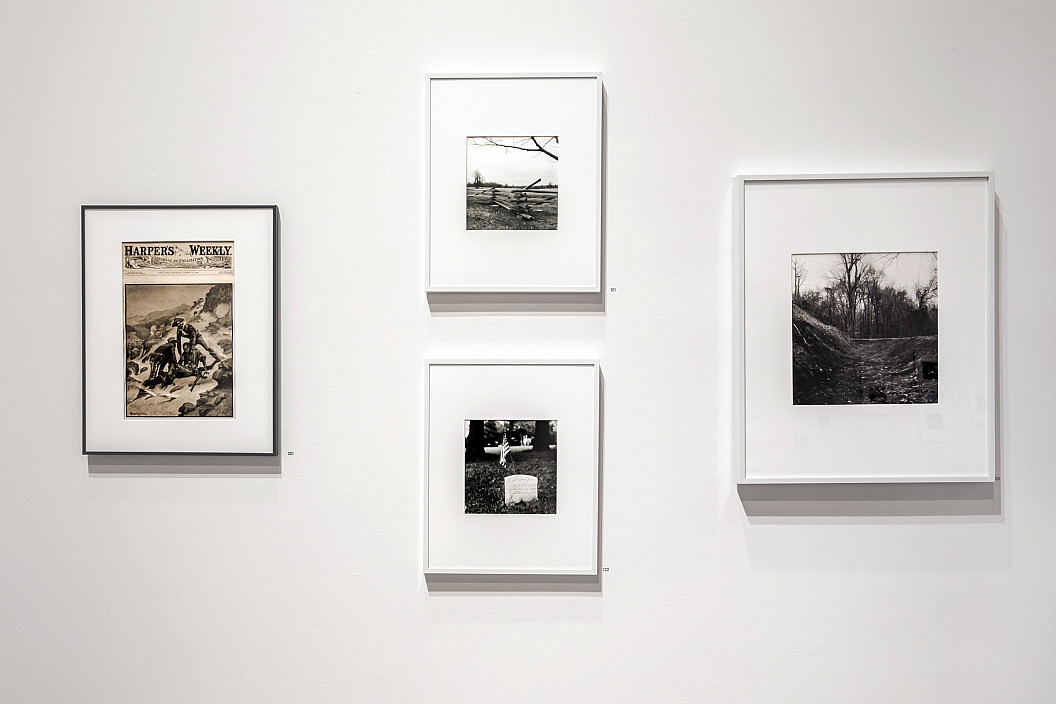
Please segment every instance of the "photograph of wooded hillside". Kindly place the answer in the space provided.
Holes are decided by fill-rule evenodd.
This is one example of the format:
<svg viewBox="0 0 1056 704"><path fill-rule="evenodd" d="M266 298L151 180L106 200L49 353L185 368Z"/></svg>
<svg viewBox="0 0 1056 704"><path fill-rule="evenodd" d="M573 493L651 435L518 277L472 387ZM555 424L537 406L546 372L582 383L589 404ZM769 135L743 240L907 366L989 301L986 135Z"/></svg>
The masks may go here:
<svg viewBox="0 0 1056 704"><path fill-rule="evenodd" d="M526 136L522 137L467 137L467 216L467 230L556 230L558 225L558 188L557 173L559 140L557 136Z"/></svg>
<svg viewBox="0 0 1056 704"><path fill-rule="evenodd" d="M901 403L914 404L938 403L938 252L889 252L881 253L797 254L792 255L792 360L793 404L802 405Z"/></svg>

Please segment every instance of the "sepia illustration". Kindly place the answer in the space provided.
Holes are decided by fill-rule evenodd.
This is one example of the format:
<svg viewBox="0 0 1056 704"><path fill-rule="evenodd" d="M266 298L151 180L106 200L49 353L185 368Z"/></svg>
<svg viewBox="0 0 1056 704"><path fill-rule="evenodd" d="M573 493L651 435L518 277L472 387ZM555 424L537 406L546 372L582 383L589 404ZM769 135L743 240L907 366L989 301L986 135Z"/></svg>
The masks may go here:
<svg viewBox="0 0 1056 704"><path fill-rule="evenodd" d="M793 405L858 404L925 404L938 402L938 252L881 252L875 253L794 254L791 261L792 281L792 387Z"/></svg>
<svg viewBox="0 0 1056 704"><path fill-rule="evenodd" d="M477 420L465 420L465 514L557 514L557 420Z"/></svg>
<svg viewBox="0 0 1056 704"><path fill-rule="evenodd" d="M122 244L125 347L126 417L233 417L233 332L232 309L234 278L233 242L127 242Z"/></svg>
<svg viewBox="0 0 1056 704"><path fill-rule="evenodd" d="M558 186L557 173L559 140L557 136L527 136L523 137L467 137L467 206L466 226L468 230L555 230L558 226Z"/></svg>

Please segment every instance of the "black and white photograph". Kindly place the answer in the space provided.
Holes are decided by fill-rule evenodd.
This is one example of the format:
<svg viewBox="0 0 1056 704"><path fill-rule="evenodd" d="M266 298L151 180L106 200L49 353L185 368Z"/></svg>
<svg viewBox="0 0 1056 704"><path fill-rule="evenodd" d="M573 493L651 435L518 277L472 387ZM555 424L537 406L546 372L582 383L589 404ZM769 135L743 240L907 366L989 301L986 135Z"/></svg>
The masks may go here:
<svg viewBox="0 0 1056 704"><path fill-rule="evenodd" d="M466 138L466 230L556 230L558 226L558 176L559 138L555 136L483 136Z"/></svg>
<svg viewBox="0 0 1056 704"><path fill-rule="evenodd" d="M879 404L932 404L938 402L938 252L859 252L823 254L793 254L791 258L792 307L792 396L794 405Z"/></svg>
<svg viewBox="0 0 1056 704"><path fill-rule="evenodd" d="M233 417L233 334L232 311L233 283L233 243L123 243L126 417Z"/></svg>
<svg viewBox="0 0 1056 704"><path fill-rule="evenodd" d="M500 420L466 419L465 427L465 514L557 514L557 420Z"/></svg>

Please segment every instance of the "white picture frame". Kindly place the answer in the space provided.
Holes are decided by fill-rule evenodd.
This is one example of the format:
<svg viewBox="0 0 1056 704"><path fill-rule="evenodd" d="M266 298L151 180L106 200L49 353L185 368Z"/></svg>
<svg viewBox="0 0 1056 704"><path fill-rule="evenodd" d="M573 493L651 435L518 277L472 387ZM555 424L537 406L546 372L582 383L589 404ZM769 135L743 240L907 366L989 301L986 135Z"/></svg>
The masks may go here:
<svg viewBox="0 0 1056 704"><path fill-rule="evenodd" d="M278 209L275 205L82 205L83 454L275 455L277 451L276 356ZM161 242L194 243L199 246L222 243L233 247L233 282L224 314L231 316L230 353L223 362L228 366L225 416L217 417L183 415L140 417L129 413L130 373L142 374L149 364L151 345L130 352L125 292L128 262L123 260L126 246ZM142 394L175 395L174 386L141 384ZM155 325L151 337L159 340L171 333L168 322ZM218 388L216 365L208 373L202 367L199 379L205 387L211 375ZM203 321L216 320L217 311L192 320L207 335Z"/></svg>
<svg viewBox="0 0 1056 704"><path fill-rule="evenodd" d="M542 361L503 360L431 360L425 366L425 429L423 570L427 574L598 575L600 366L596 360ZM493 419L550 419L556 429L553 472L556 479L556 511L512 515L496 512L470 512L467 477L477 472L466 458L470 420ZM489 454L490 467L497 467L497 455ZM502 488L497 482L492 490L498 495ZM514 457L531 458L531 453Z"/></svg>
<svg viewBox="0 0 1056 704"><path fill-rule="evenodd" d="M996 474L995 267L995 176L988 172L886 174L741 176L736 181L735 295L737 300L735 362L738 384L735 395L741 484L925 482L994 482ZM900 366L892 352L889 367L881 369L890 381L900 369L923 389L930 364L935 364L934 398L887 404L884 383L871 383L875 368L861 361L849 373L859 380L858 398L793 403L793 378L806 367L793 369L794 326L804 354L803 331L792 323L791 301L806 273L793 271L793 256L802 253L929 253L937 262L932 273L943 303L934 305L936 360L930 363L915 353L910 366ZM840 379L841 367L817 364L818 378ZM827 295L837 299L846 288L841 280L831 279ZM884 344L850 336L855 351L865 344Z"/></svg>
<svg viewBox="0 0 1056 704"><path fill-rule="evenodd" d="M547 73L543 74L432 74L427 76L426 193L425 291L430 292L601 292L602 117L602 82L600 73ZM524 155L516 148L470 149L469 139L498 138L527 140L542 135L534 144L550 140L561 148L550 155L559 161L541 159L556 168L556 177L540 163L538 171L502 168L497 176L485 168L484 178L516 187L520 198L534 192L522 190L537 178L545 185L553 180L547 195L554 198L545 208L555 210L545 229L517 229L543 223L529 211L512 212L508 197L488 201L495 216L482 221L470 216L469 192L470 162L478 153ZM531 158L542 155L532 146Z"/></svg>

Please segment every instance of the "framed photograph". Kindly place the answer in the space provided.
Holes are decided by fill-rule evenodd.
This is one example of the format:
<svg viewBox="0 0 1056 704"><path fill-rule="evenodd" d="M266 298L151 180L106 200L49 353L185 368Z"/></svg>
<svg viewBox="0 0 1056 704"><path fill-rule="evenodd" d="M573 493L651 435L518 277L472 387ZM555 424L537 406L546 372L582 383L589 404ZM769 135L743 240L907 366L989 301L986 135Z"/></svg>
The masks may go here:
<svg viewBox="0 0 1056 704"><path fill-rule="evenodd" d="M426 291L431 292L599 292L601 284L602 85L600 73L523 75L432 75L428 77L428 151Z"/></svg>
<svg viewBox="0 0 1056 704"><path fill-rule="evenodd" d="M426 364L426 430L424 571L428 574L539 574L596 575L598 570L598 466L600 373L597 361L433 361Z"/></svg>
<svg viewBox="0 0 1056 704"><path fill-rule="evenodd" d="M992 173L933 173L880 175L745 176L737 179L739 340L741 483L987 482L995 480L995 199Z"/></svg>
<svg viewBox="0 0 1056 704"><path fill-rule="evenodd" d="M276 453L275 348L278 206L82 206L83 446L84 454L272 454Z"/></svg>

